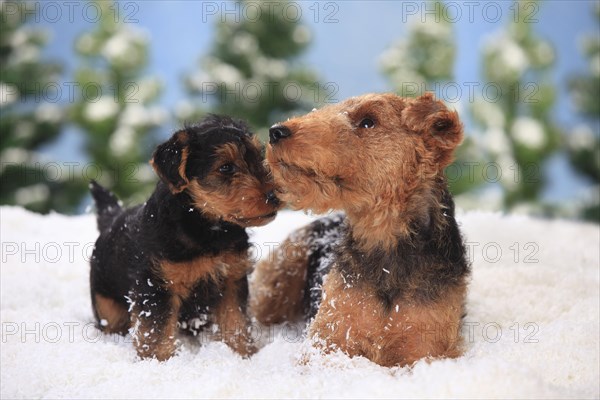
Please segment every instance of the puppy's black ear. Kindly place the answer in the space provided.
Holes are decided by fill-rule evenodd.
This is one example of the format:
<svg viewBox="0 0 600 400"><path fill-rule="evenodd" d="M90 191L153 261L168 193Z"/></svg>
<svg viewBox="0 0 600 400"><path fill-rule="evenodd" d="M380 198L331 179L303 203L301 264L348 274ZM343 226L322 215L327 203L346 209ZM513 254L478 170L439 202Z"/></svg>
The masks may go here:
<svg viewBox="0 0 600 400"><path fill-rule="evenodd" d="M222 125L228 131L237 135L241 137L246 137L250 138L254 136L254 134L249 127L245 121L237 119L227 117L223 120Z"/></svg>
<svg viewBox="0 0 600 400"><path fill-rule="evenodd" d="M185 172L189 150L188 146L189 138L189 134L185 129L177 132L166 142L158 146L154 152L150 163L153 168L162 181L168 185L172 193L178 193L184 190L189 183L189 181Z"/></svg>

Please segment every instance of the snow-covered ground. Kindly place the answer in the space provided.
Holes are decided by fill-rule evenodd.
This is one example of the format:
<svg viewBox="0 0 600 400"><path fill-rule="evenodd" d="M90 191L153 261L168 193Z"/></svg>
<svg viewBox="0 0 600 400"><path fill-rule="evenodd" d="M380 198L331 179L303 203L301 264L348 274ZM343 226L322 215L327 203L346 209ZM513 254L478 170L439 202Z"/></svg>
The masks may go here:
<svg viewBox="0 0 600 400"><path fill-rule="evenodd" d="M89 295L87 258L96 236L94 216L67 217L55 214L40 216L18 208L2 207L0 211L1 229L1 398L136 398L253 397L292 398L323 397L382 398L451 397L535 398L599 398L600 230L599 226L560 221L547 221L488 213L459 214L459 219L473 258L473 275L469 294L465 333L468 345L467 353L460 359L418 363L412 368L384 368L361 358L350 359L341 354L313 357L308 365L298 364L298 356L310 348L298 336L298 327L288 326L259 331L264 347L250 359L242 359L221 343L211 342L201 345L187 341L177 356L164 363L137 360L130 338L98 334L93 325ZM273 224L254 230L253 238L262 256L290 231L312 219L300 213L282 212Z"/></svg>

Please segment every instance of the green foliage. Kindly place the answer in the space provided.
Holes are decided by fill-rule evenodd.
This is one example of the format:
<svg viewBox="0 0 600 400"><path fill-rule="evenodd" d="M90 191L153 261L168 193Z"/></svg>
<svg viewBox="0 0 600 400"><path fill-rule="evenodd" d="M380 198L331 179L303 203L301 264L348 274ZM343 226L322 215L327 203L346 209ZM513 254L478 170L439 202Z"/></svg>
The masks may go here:
<svg viewBox="0 0 600 400"><path fill-rule="evenodd" d="M453 25L444 18L441 18L443 3L437 1L432 4L438 15L429 17L424 21L414 18L409 22L407 36L396 41L382 54L380 62L381 70L389 81L396 92L403 96L412 96L424 94L423 88L431 87L433 82L446 82L452 80L455 60L456 48ZM418 93L414 92L415 87L419 88Z"/></svg>
<svg viewBox="0 0 600 400"><path fill-rule="evenodd" d="M148 39L143 32L115 20L110 8L115 6L112 2L96 1L97 6L102 10L102 17L93 30L82 34L76 41L75 48L82 62L75 74L76 82L82 90L78 91L80 95L71 111L73 121L83 132L86 138L86 152L97 166L96 172L101 171L100 181L116 192L121 198L139 202L151 191L155 178L148 164L149 156L157 143L156 130L168 116L162 108L150 105L160 96L161 85L157 78L141 75L148 61Z"/></svg>
<svg viewBox="0 0 600 400"><path fill-rule="evenodd" d="M583 53L588 62L589 73L573 77L568 84L572 98L579 113L585 118L587 123L583 123L575 127L565 138L570 161L575 170L593 183L593 192L588 200L579 206L582 217L589 220L600 222L600 139L598 129L600 122L600 38L597 33L585 36L582 45ZM595 16L600 24L600 4L595 3ZM594 133L592 126L597 129Z"/></svg>
<svg viewBox="0 0 600 400"><path fill-rule="evenodd" d="M0 199L1 204L18 204L39 212L54 210L61 212L75 212L87 192L88 178L96 178L126 200L141 201L151 189L155 178L147 162L157 140L153 134L166 117L164 109L148 106L160 95L160 84L156 78L141 76L148 59L148 42L143 33L115 20L113 10L118 5L104 1L97 1L102 17L91 32L85 32L77 40L76 47L81 63L74 74L76 83L72 88L77 97L72 105L47 101L55 98L52 88L61 88L61 66L57 63L41 60L40 55L48 35L31 27L23 17L35 17L32 13L1 14L0 65L1 69L0 90L2 109L0 124L2 135L0 150L2 157ZM45 159L40 155L40 149L54 142L65 129L74 126L76 134L85 136L85 153L92 163L74 165L70 162L60 163ZM30 4L21 3L22 8L37 9Z"/></svg>
<svg viewBox="0 0 600 400"><path fill-rule="evenodd" d="M87 179L96 177L128 202L142 201L152 188L155 177L147 162L158 139L158 130L169 115L155 104L163 89L158 79L145 73L149 52L148 39L143 32L131 25L115 21L114 2L94 1L102 11L102 18L91 30L82 34L74 45L79 61L73 77L65 79L61 63L41 57L49 35L31 24L32 13L5 13L6 8L0 6L0 158L0 204L17 204L39 212L74 212L87 194ZM531 8L531 0L511 3L511 17L506 26L484 41L481 66L482 81L493 84L502 94L496 101L479 95L466 111L457 105L468 131L464 142L457 151L456 160L446 171L452 192L466 201L475 194L475 207L484 206L477 196L490 185L483 185L484 169L492 161L502 171L502 177L495 185L501 189L500 206L507 210L518 208L547 215L576 213L583 218L600 222L600 96L600 39L597 34L587 36L582 43L582 51L590 70L571 79L567 85L583 122L564 135L553 121L552 114L556 93L550 77L555 59L554 48L534 32L535 25L525 20ZM175 112L178 119L192 122L208 112L229 114L248 120L254 129L263 134L272 123L294 114L304 113L321 103L332 101L335 84L321 84L315 71L299 62L310 43L310 31L300 21L287 19L281 11L286 2L273 3L239 0L234 5L249 11L238 21L224 15L215 25L215 39L208 53L201 58L198 68L185 77L186 90L196 101L183 103ZM392 44L381 56L381 69L394 91L404 96L416 96L452 81L457 50L453 26L443 15L444 1L435 1L426 7L437 7L438 17L429 14L425 21L410 21L405 37ZM545 162L556 153L560 144L565 146L572 167L594 185L590 197L574 207L542 204L541 194L546 185L542 172ZM94 165L83 175L80 164L73 170L43 157L43 149L54 143L67 130L84 138L84 153ZM60 86L61 79L76 82L76 100L71 106L55 100L54 86ZM595 15L600 23L600 6L595 2ZM261 6L260 19L251 13Z"/></svg>
<svg viewBox="0 0 600 400"><path fill-rule="evenodd" d="M527 10L531 2L520 1L514 4L516 18L511 18L506 28L496 33L485 45L483 51L483 76L485 81L493 83L500 91L502 95L495 101L480 99L473 104L472 111L474 119L483 130L482 140L491 159L498 164L503 173L500 183L504 193L503 203L505 208L526 207L532 210L539 209L540 195L546 183L542 172L546 160L558 149L560 133L552 118L552 108L555 98L555 90L551 83L550 74L555 58L554 51L548 42L538 37L534 31L535 25L526 20ZM505 173L512 170L517 174Z"/></svg>
<svg viewBox="0 0 600 400"><path fill-rule="evenodd" d="M583 115L597 121L600 117L600 104L598 92L600 94L600 38L597 31L593 34L590 34L585 37L581 44L583 54L588 62L589 74L577 76L572 78L569 83L573 100L579 112ZM594 12L596 20L600 23L600 3L594 3Z"/></svg>
<svg viewBox="0 0 600 400"><path fill-rule="evenodd" d="M310 33L307 27L296 20L287 19L278 7L284 7L286 2L270 3L251 1L254 6L259 5L261 9L260 15L246 15L237 22L233 18L217 21L215 41L210 52L201 59L199 69L186 77L185 81L188 92L201 100L195 104L180 108L177 116L184 120L193 120L207 112L229 114L249 121L252 127L266 133L266 129L275 121L283 119L295 113L303 113L315 107L315 103L325 102L330 89L319 85L317 74L312 70L300 64L299 57L310 43ZM242 7L249 1L236 1L236 7Z"/></svg>
<svg viewBox="0 0 600 400"><path fill-rule="evenodd" d="M27 22L27 18L32 18L32 14L7 12L7 8L0 6L0 129L2 136L0 143L0 154L2 161L0 168L0 204L17 204L39 212L47 212L52 209L60 211L69 211L76 204L84 189L81 185L71 183L67 174L58 173L54 167L48 169L47 160L42 157L40 149L54 141L60 133L64 123L64 114L60 107L51 100L56 98L56 87L62 68L61 63L42 59L41 54L48 39L48 34L40 29L31 28Z"/></svg>
<svg viewBox="0 0 600 400"><path fill-rule="evenodd" d="M392 86L393 90L400 95L410 97L420 95L435 88L435 84L443 84L453 80L456 49L453 26L447 19L442 17L444 3L435 1L429 9L436 9L437 15L430 15L425 21L415 18L409 22L408 31L405 38L401 38L391 45L382 55L380 61L381 70ZM456 195L475 190L482 182L482 161L473 165L472 161L479 159L481 153L477 148L476 143L472 138L467 136L456 153L456 160L446 169L450 190Z"/></svg>
<svg viewBox="0 0 600 400"><path fill-rule="evenodd" d="M540 204L540 197L546 183L541 172L546 160L558 149L560 133L551 116L556 94L549 75L555 58L553 49L548 42L538 37L533 30L534 26L526 20L531 2L515 2L513 16L506 27L499 31L485 42L482 55L482 69L483 81L488 82L496 89L498 96L492 98L476 97L469 110L469 118L463 112L462 119L474 121L475 126L470 127L470 133L456 153L456 160L446 171L452 192L456 194L475 194L491 185L483 185L485 176L490 184L497 181L501 188L501 206L506 209L519 207L547 214L548 208ZM427 9L436 8L438 16L429 15L425 21L413 20L405 37L394 44L382 55L382 68L395 90L402 95L417 95L453 79L454 56L456 52L452 24L444 18L444 2L432 2Z"/></svg>

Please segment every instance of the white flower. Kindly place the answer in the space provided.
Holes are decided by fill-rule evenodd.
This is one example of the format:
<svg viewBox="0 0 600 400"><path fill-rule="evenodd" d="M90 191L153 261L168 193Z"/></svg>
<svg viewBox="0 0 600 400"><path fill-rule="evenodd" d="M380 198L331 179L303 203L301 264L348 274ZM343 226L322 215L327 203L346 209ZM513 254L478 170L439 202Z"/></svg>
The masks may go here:
<svg viewBox="0 0 600 400"><path fill-rule="evenodd" d="M125 61L129 64L135 64L140 57L138 46L145 44L146 38L143 33L136 31L124 29L118 32L107 40L102 49L102 54L108 59L113 62L120 62Z"/></svg>
<svg viewBox="0 0 600 400"><path fill-rule="evenodd" d="M137 93L135 93L135 97L132 97L131 100L137 100L143 103L147 102L151 100L156 97L160 90L161 84L159 80L155 78L147 78L142 80L137 81L136 84Z"/></svg>
<svg viewBox="0 0 600 400"><path fill-rule="evenodd" d="M15 128L14 132L16 137L22 139L27 139L32 137L34 133L35 128L35 124L32 122L28 120L23 120L18 122Z"/></svg>
<svg viewBox="0 0 600 400"><path fill-rule="evenodd" d="M221 82L227 85L234 85L237 83L241 84L242 76L238 69L228 64L220 63L211 70L213 79L218 82Z"/></svg>
<svg viewBox="0 0 600 400"><path fill-rule="evenodd" d="M211 82L211 77L206 73L202 70L197 70L188 78L188 82L192 89L199 91L205 89L205 85L204 84L208 82Z"/></svg>
<svg viewBox="0 0 600 400"><path fill-rule="evenodd" d="M11 61L13 64L32 63L38 61L40 55L40 51L39 47L29 44L25 44L13 50L16 50L13 52Z"/></svg>
<svg viewBox="0 0 600 400"><path fill-rule="evenodd" d="M2 159L2 163L0 163L0 168L4 168L6 166L10 164L18 164L26 162L29 158L29 154L27 151L20 148L8 148L0 154L0 158Z"/></svg>
<svg viewBox="0 0 600 400"><path fill-rule="evenodd" d="M111 97L107 96L103 96L97 101L92 103L88 103L85 107L84 112L84 117L89 120L94 122L103 121L113 117L117 114L119 110L119 106L117 102Z"/></svg>
<svg viewBox="0 0 600 400"><path fill-rule="evenodd" d="M546 138L543 125L537 120L530 117L519 117L514 122L511 129L511 134L515 141L524 146L533 149L541 149L546 143Z"/></svg>
<svg viewBox="0 0 600 400"><path fill-rule="evenodd" d="M309 29L305 26L297 26L294 30L292 34L292 38L294 42L301 44L303 44L309 42L311 38L311 35Z"/></svg>
<svg viewBox="0 0 600 400"><path fill-rule="evenodd" d="M186 100L185 100L178 102L175 107L175 114L178 119L185 120L191 118L194 113L195 109L192 103Z"/></svg>
<svg viewBox="0 0 600 400"><path fill-rule="evenodd" d="M112 134L110 140L109 145L111 152L118 156L122 156L128 153L131 149L134 143L135 135L135 130L128 126L121 126Z"/></svg>
<svg viewBox="0 0 600 400"><path fill-rule="evenodd" d="M60 122L62 118L62 113L60 109L56 104L50 103L42 103L35 111L35 117L38 121L45 122L53 124Z"/></svg>
<svg viewBox="0 0 600 400"><path fill-rule="evenodd" d="M168 119L169 115L165 109L159 106L155 105L148 108L147 109L148 122L146 123L156 126L160 125Z"/></svg>
<svg viewBox="0 0 600 400"><path fill-rule="evenodd" d="M146 126L159 125L165 121L168 116L165 110L158 106L147 107L137 103L127 105L120 116L119 123L122 125L134 128Z"/></svg>
<svg viewBox="0 0 600 400"><path fill-rule="evenodd" d="M495 56L493 64L491 66L494 76L505 76L508 74L513 74L520 76L529 65L529 60L523 48L511 38L504 35L496 35L486 39L485 52L489 55Z"/></svg>
<svg viewBox="0 0 600 400"><path fill-rule="evenodd" d="M19 93L17 87L13 85L7 84L3 82L0 82L0 106L5 106L13 103L19 99Z"/></svg>
<svg viewBox="0 0 600 400"><path fill-rule="evenodd" d="M591 57L589 61L589 67L591 72L593 76L597 77L600 76L600 53L598 53Z"/></svg>
<svg viewBox="0 0 600 400"><path fill-rule="evenodd" d="M15 200L17 204L21 205L25 205L34 203L44 201L49 197L50 193L49 189L47 185L42 183L29 186L18 189L15 193Z"/></svg>
<svg viewBox="0 0 600 400"><path fill-rule="evenodd" d="M384 70L392 69L396 67L401 61L404 53L398 44L393 44L392 46L382 52L379 57L379 63Z"/></svg>
<svg viewBox="0 0 600 400"><path fill-rule="evenodd" d="M147 163L141 163L143 164L139 164L139 168L136 172L136 178L140 179L142 181L147 182L152 181L155 179L155 175L154 171L151 166Z"/></svg>
<svg viewBox="0 0 600 400"><path fill-rule="evenodd" d="M231 42L230 47L231 51L236 54L240 54L255 53L258 49L258 44L256 39L252 34L242 32L235 35Z"/></svg>
<svg viewBox="0 0 600 400"><path fill-rule="evenodd" d="M287 65L284 61L275 59L271 59L263 57L258 57L254 62L252 66L253 69L257 75L261 74L262 75L267 76L273 80L280 80L284 78L287 72Z"/></svg>
<svg viewBox="0 0 600 400"><path fill-rule="evenodd" d="M571 133L568 138L568 142L570 147L575 150L579 150L590 149L595 146L595 141L594 134L591 128L587 125L583 124L580 124L575 127Z"/></svg>
<svg viewBox="0 0 600 400"><path fill-rule="evenodd" d="M143 105L137 104L128 104L123 111L120 117L119 123L123 125L134 127L145 126L148 122L148 115L147 111Z"/></svg>
<svg viewBox="0 0 600 400"><path fill-rule="evenodd" d="M95 39L90 33L82 35L77 41L76 44L76 48L81 52L85 54L87 54L91 53L94 48L96 44L96 40Z"/></svg>
<svg viewBox="0 0 600 400"><path fill-rule="evenodd" d="M529 64L527 56L523 49L516 43L511 40L507 40L500 46L500 59L504 66L520 74L527 68Z"/></svg>
<svg viewBox="0 0 600 400"><path fill-rule="evenodd" d="M435 39L448 40L448 39L452 32L452 28L451 24L447 23L442 23L434 22L434 18L427 18L425 23L419 18L415 18L410 21L409 29L414 32L427 35L428 36Z"/></svg>
<svg viewBox="0 0 600 400"><path fill-rule="evenodd" d="M548 43L544 41L540 41L534 48L535 56L540 63L545 66L549 65L554 61L555 57L554 51L552 47Z"/></svg>
<svg viewBox="0 0 600 400"><path fill-rule="evenodd" d="M511 149L507 136L504 130L500 128L495 127L491 127L485 132L484 137L484 145L486 149L495 154L502 154L509 153Z"/></svg>
<svg viewBox="0 0 600 400"><path fill-rule="evenodd" d="M18 29L11 35L9 40L12 47L19 47L26 44L29 38L28 31L25 29Z"/></svg>
<svg viewBox="0 0 600 400"><path fill-rule="evenodd" d="M120 34L116 34L109 39L105 44L102 50L102 54L106 57L113 60L122 58L126 57L131 50L131 43L126 36Z"/></svg>
<svg viewBox="0 0 600 400"><path fill-rule="evenodd" d="M501 174L500 181L502 182L503 186L510 190L515 189L518 185L518 183L514 173L516 166L516 162L512 156L505 152L500 155L499 156L496 161L498 165L499 169L498 173ZM490 173L495 172L493 168L489 168ZM496 179L492 175L491 179Z"/></svg>
<svg viewBox="0 0 600 400"><path fill-rule="evenodd" d="M505 125L505 117L503 113L501 108L495 103L479 99L476 99L473 105L473 111L479 119L483 121L487 126L495 128L503 128Z"/></svg>

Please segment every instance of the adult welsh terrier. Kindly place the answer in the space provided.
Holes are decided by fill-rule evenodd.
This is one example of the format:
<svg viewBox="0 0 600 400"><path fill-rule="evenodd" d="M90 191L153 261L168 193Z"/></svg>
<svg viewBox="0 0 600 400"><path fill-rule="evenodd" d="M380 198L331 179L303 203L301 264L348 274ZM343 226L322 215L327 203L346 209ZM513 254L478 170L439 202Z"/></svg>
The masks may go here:
<svg viewBox="0 0 600 400"><path fill-rule="evenodd" d="M463 139L462 125L457 114L428 94L412 99L402 98L393 94L368 94L347 100L273 126L270 130L270 144L267 148L267 160L272 170L279 197L292 207L321 213L331 210L341 210L345 213L322 218L295 232L283 243L271 258L258 265L250 284L250 310L265 325L303 316L309 320L308 334L323 351L340 349L350 356L363 356L383 366L409 365L422 358L457 357L462 353L460 331L470 267L465 254L465 248L454 214L454 205L443 171L453 158L453 152Z"/></svg>

